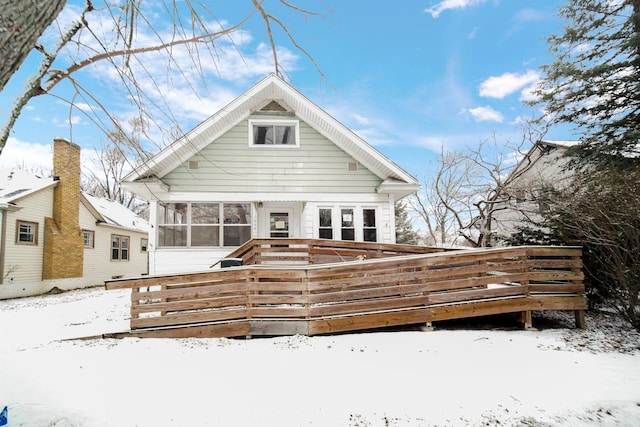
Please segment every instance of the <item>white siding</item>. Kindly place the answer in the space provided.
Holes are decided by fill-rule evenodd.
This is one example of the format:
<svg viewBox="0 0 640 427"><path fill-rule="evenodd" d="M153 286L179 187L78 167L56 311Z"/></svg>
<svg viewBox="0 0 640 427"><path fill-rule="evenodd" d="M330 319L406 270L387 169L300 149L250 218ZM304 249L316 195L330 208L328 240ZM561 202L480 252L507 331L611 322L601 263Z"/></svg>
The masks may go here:
<svg viewBox="0 0 640 427"><path fill-rule="evenodd" d="M324 193L374 193L377 186L381 183L381 179L360 164L355 172L348 170L349 163L357 163L354 159L308 125L300 120L300 147L267 146L249 147L248 138L248 120L244 120L193 157L162 178L165 183L170 186L172 192L213 192ZM192 171L188 167L189 160L197 160L200 168Z"/></svg>
<svg viewBox="0 0 640 427"><path fill-rule="evenodd" d="M205 249L183 249L163 248L149 253L150 270L151 274L168 274L190 272L207 271L214 264L231 252L234 248L221 248L217 249L213 248ZM219 268L218 264L215 268Z"/></svg>
<svg viewBox="0 0 640 427"><path fill-rule="evenodd" d="M525 201L518 201L514 198L501 209L495 211L492 227L493 232L499 236L508 236L517 231L517 227L525 224L525 218L536 220L541 218L537 215L538 205L532 196L544 187L551 186L562 189L565 181L571 176L562 168L567 164L567 159L563 157L565 153L565 148L558 148L547 154L542 154L538 149L533 153L530 164L525 171L509 184L509 190L511 194L521 191ZM526 165L526 158L522 163Z"/></svg>
<svg viewBox="0 0 640 427"><path fill-rule="evenodd" d="M53 195L53 188L48 188L18 200L17 204L21 209L7 213L5 244L4 284L33 282L42 280L43 266L44 234L44 217L52 217ZM18 220L33 222L38 224L38 234L37 245L16 244L16 225Z"/></svg>
<svg viewBox="0 0 640 427"><path fill-rule="evenodd" d="M148 273L147 252L141 252L141 239L146 239L148 234L102 224L96 226L96 219L82 203L80 209L80 227L84 230L94 231L94 248L84 248L84 268L83 275L87 283L96 284L103 284L107 280L117 277L130 277L143 275ZM111 261L111 238L113 234L129 237L129 261Z"/></svg>

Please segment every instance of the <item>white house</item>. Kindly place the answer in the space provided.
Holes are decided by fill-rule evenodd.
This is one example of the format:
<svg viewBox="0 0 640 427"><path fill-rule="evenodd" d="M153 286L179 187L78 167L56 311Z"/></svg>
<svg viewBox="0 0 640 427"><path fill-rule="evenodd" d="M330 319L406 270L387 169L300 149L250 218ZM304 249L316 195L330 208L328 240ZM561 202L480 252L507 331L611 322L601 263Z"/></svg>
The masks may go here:
<svg viewBox="0 0 640 427"><path fill-rule="evenodd" d="M149 262L151 274L204 270L252 237L320 238L395 243L394 202L419 190L419 182L280 78L273 73L128 175L121 184L150 202Z"/></svg>
<svg viewBox="0 0 640 427"><path fill-rule="evenodd" d="M568 160L564 155L567 148L577 145L579 141L541 140L536 142L520 161L505 181L505 188L511 196L505 206L499 206L494 212L492 224L493 234L499 236L508 236L517 231L517 227L525 224L524 222L527 218L535 220L539 219L538 212L545 207L539 196L547 188L562 188L564 181L570 177L570 173L563 168L567 165Z"/></svg>
<svg viewBox="0 0 640 427"><path fill-rule="evenodd" d="M146 250L148 235L148 223L121 205L80 192L80 147L58 137L54 142L54 177L37 177L27 172L12 168L0 170L0 299L41 294L47 292L55 287L64 290L104 284L105 280L123 276L137 276L148 273L148 258Z"/></svg>

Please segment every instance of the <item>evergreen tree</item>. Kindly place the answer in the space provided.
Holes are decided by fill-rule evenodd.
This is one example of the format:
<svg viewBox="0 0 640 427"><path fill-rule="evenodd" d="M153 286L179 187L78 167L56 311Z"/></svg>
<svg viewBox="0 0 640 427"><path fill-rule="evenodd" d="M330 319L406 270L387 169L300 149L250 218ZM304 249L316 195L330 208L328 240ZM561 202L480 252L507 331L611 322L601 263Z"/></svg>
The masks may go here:
<svg viewBox="0 0 640 427"><path fill-rule="evenodd" d="M396 243L401 244L408 244L417 245L419 242L419 233L413 229L413 225L408 213L408 209L404 202L399 201L395 203L396 236Z"/></svg>
<svg viewBox="0 0 640 427"><path fill-rule="evenodd" d="M587 158L591 164L607 163L618 156L638 155L640 139L640 0L568 0L566 5L560 8L560 16L566 20L563 34L549 37L550 52L555 56L555 61L542 67L546 75L538 91L539 99L533 103L543 107L545 111L544 119L556 124L562 123L575 125L580 133L583 142L574 152L582 158Z"/></svg>

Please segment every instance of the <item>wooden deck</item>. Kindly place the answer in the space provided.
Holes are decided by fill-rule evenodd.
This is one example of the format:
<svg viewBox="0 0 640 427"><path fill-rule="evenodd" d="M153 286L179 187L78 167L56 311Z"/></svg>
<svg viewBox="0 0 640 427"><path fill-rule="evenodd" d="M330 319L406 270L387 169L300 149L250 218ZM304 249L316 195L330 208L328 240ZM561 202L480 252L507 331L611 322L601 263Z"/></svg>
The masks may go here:
<svg viewBox="0 0 640 427"><path fill-rule="evenodd" d="M524 327L531 327L531 312L538 310L568 310L576 312L576 326L583 327L587 302L584 292L580 247L541 247L537 246L458 250L401 245L301 239L253 239L229 256L243 259L243 265L197 273L115 280L106 283L107 289L131 288L131 334L147 337L219 337L298 334L313 335L413 324L431 325L435 321L508 313L519 313Z"/></svg>

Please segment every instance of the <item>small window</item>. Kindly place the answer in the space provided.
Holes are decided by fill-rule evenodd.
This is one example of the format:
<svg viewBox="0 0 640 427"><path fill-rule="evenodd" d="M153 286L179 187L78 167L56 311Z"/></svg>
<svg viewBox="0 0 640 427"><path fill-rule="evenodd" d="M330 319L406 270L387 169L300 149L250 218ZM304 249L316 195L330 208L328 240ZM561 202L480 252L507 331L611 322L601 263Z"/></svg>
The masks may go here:
<svg viewBox="0 0 640 427"><path fill-rule="evenodd" d="M332 218L332 208L319 208L319 238L324 239L333 239Z"/></svg>
<svg viewBox="0 0 640 427"><path fill-rule="evenodd" d="M94 248L95 242L94 243L95 237L95 232L90 230L82 230L83 234L84 248Z"/></svg>
<svg viewBox="0 0 640 427"><path fill-rule="evenodd" d="M347 240L351 241L355 240L355 235L354 220L353 216L354 210L351 208L342 208L341 211L341 240Z"/></svg>
<svg viewBox="0 0 640 427"><path fill-rule="evenodd" d="M141 238L141 252L147 252L148 250L148 239L146 238Z"/></svg>
<svg viewBox="0 0 640 427"><path fill-rule="evenodd" d="M24 245L38 245L38 223L18 220L16 227L16 243Z"/></svg>
<svg viewBox="0 0 640 427"><path fill-rule="evenodd" d="M249 142L250 146L270 146L293 147L299 146L298 127L298 123L294 121L280 121L270 122L249 120Z"/></svg>
<svg viewBox="0 0 640 427"><path fill-rule="evenodd" d="M129 236L112 235L111 254L111 261L129 261Z"/></svg>
<svg viewBox="0 0 640 427"><path fill-rule="evenodd" d="M377 242L376 215L375 209L368 209L364 208L363 211L363 240L370 242Z"/></svg>
<svg viewBox="0 0 640 427"><path fill-rule="evenodd" d="M524 190L523 189L519 189L515 191L516 204L524 203L526 200L526 195Z"/></svg>

